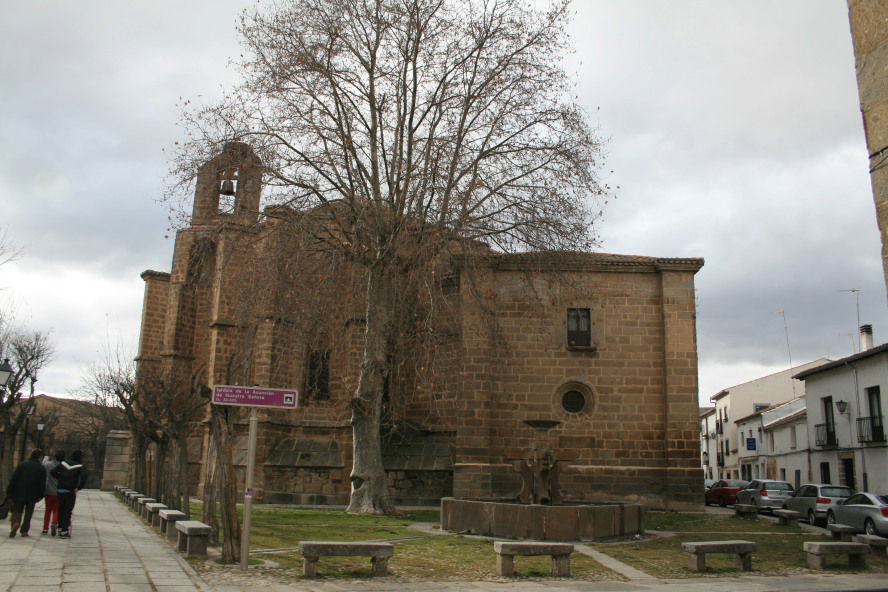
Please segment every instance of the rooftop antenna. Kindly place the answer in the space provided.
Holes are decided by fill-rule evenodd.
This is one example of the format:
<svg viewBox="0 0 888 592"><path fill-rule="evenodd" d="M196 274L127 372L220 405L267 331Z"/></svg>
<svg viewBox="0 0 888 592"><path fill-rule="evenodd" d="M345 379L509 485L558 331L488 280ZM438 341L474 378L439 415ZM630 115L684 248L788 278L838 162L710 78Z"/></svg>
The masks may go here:
<svg viewBox="0 0 888 592"><path fill-rule="evenodd" d="M862 290L853 288L851 289L840 290L840 292L849 293L854 293L856 301L857 325L855 329L855 334L859 331L861 326L860 317L859 295ZM855 353L859 353L859 343L855 343L854 348L853 347Z"/></svg>
<svg viewBox="0 0 888 592"><path fill-rule="evenodd" d="M789 361L789 365L790 371L793 367L793 363L791 353L789 333L785 312L782 308L778 313L783 319L784 330L788 357ZM791 375L790 377L790 383L792 388L793 398L796 398L795 382Z"/></svg>

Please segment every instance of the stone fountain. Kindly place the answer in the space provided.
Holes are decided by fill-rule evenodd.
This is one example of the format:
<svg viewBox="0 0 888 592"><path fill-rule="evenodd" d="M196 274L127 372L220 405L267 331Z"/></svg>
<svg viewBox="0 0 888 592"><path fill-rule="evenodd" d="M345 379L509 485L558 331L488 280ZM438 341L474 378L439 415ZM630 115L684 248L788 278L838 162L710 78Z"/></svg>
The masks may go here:
<svg viewBox="0 0 888 592"><path fill-rule="evenodd" d="M641 506L634 504L563 504L559 486L560 462L545 436L548 431L560 424L558 420L530 419L523 422L540 433L526 459L512 462L514 468L521 477L522 488L514 500L474 500L447 498L441 499L441 522L444 530L498 537L559 541L592 540L643 533L643 515Z"/></svg>

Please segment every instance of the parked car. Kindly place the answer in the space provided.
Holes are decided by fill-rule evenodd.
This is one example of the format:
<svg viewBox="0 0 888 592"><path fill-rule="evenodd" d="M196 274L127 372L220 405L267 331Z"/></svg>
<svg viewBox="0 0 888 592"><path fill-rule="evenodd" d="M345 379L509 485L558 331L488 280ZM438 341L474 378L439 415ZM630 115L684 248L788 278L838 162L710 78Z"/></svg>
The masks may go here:
<svg viewBox="0 0 888 592"><path fill-rule="evenodd" d="M711 479L704 479L704 491L709 489L716 481L717 480Z"/></svg>
<svg viewBox="0 0 888 592"><path fill-rule="evenodd" d="M823 525L826 521L828 511L837 504L854 494L853 490L845 486L837 486L826 484L804 484L793 495L784 502L783 508L799 512L802 516L807 518L810 524L816 524Z"/></svg>
<svg viewBox="0 0 888 592"><path fill-rule="evenodd" d="M847 498L843 503L836 505L828 511L827 522L848 525L868 534L876 534L882 536L888 536L888 495L877 495L865 492L859 492Z"/></svg>
<svg viewBox="0 0 888 592"><path fill-rule="evenodd" d="M736 498L736 503L753 505L757 506L759 510L770 510L781 509L786 499L790 497L795 490L790 483L784 481L766 480L761 480L757 479L752 481L743 489L738 492Z"/></svg>
<svg viewBox="0 0 888 592"><path fill-rule="evenodd" d="M744 488L748 482L741 480L719 480L708 489L705 493L705 505L716 504L722 507L735 503L737 492Z"/></svg>

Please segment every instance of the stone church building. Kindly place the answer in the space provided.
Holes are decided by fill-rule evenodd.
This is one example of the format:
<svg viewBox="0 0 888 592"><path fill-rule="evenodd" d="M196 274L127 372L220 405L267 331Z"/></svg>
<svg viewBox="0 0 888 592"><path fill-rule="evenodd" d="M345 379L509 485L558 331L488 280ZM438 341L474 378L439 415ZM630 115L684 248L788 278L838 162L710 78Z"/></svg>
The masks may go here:
<svg viewBox="0 0 888 592"><path fill-rule="evenodd" d="M549 499L565 502L637 502L650 507L685 508L700 505L702 482L699 456L694 276L703 260L575 252L504 254L479 245L473 257L453 256L441 264L422 287L404 290L405 338L393 350L385 400L383 444L388 483L397 504L436 503L442 496L514 500L522 490L522 469L542 460L557 472ZM187 383L197 377L206 385L235 384L298 389L300 402L296 410L262 410L260 416L255 498L263 502L343 504L348 501L352 452L349 402L356 385L363 344L363 309L360 269L307 254L305 236L294 228L318 228L327 222L322 211L297 212L281 205L260 209L261 163L248 146L233 142L199 170L191 224L177 233L171 272L146 271L144 305L138 357L139 372L154 370ZM206 474L209 422L197 422L189 451L198 495ZM246 418L243 414L235 457L242 480L246 441ZM426 288L437 293L434 299L420 296Z"/></svg>

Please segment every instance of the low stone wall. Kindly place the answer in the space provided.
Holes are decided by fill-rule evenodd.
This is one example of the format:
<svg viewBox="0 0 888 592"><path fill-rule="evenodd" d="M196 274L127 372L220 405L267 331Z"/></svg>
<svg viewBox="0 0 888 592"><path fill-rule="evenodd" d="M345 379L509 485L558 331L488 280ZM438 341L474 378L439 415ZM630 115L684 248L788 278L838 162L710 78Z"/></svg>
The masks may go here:
<svg viewBox="0 0 888 592"><path fill-rule="evenodd" d="M627 504L577 505L531 505L503 502L442 498L441 503L441 521L443 530L500 537L540 540L563 541L595 540L643 533L643 508L639 505Z"/></svg>

